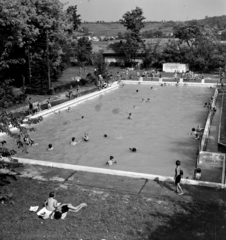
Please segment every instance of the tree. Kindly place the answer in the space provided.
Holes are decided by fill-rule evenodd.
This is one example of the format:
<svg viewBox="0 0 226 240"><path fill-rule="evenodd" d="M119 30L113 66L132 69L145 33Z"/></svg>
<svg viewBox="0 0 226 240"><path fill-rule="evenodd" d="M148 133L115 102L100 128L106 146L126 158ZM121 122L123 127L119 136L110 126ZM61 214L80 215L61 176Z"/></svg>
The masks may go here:
<svg viewBox="0 0 226 240"><path fill-rule="evenodd" d="M81 21L80 16L81 15L77 14L77 7L76 5L74 6L69 6L66 11L70 21L73 25L73 30L77 30L79 26L80 24L81 26Z"/></svg>
<svg viewBox="0 0 226 240"><path fill-rule="evenodd" d="M120 50L124 52L125 56L125 61L126 65L133 65L133 63L134 63L138 53L140 53L141 54L144 50L144 45L143 41L140 40L135 37L130 33L132 32L126 32L125 35L125 42L122 42Z"/></svg>
<svg viewBox="0 0 226 240"><path fill-rule="evenodd" d="M226 41L226 31L223 31L221 35L221 40Z"/></svg>
<svg viewBox="0 0 226 240"><path fill-rule="evenodd" d="M79 39L77 45L76 54L78 62L82 64L83 65L89 64L91 63L92 55L92 45L90 40L86 37L84 37Z"/></svg>
<svg viewBox="0 0 226 240"><path fill-rule="evenodd" d="M122 32L119 32L117 33L118 39L123 39L124 38Z"/></svg>
<svg viewBox="0 0 226 240"><path fill-rule="evenodd" d="M97 70L96 75L98 76L100 74L105 78L107 75L107 65L104 60L103 54L103 50L98 52L93 54L93 64L96 68Z"/></svg>
<svg viewBox="0 0 226 240"><path fill-rule="evenodd" d="M144 26L144 21L145 17L143 15L143 11L141 8L137 7L136 8L130 12L129 11L124 14L122 18L122 19L119 20L122 25L126 27L128 31L130 31L132 36L138 38L140 37L140 31Z"/></svg>
<svg viewBox="0 0 226 240"><path fill-rule="evenodd" d="M0 33L1 37L0 48L0 75L1 79L10 79L14 78L17 85L22 84L22 74L27 79L31 78L32 85L37 88L44 87L47 82L47 41L49 45L50 72L52 80L56 80L59 74L64 69L66 58L62 58L66 51L67 55L71 49L72 40L71 29L75 28L79 23L79 19L76 23L75 19L76 7L73 7L68 14L63 9L63 4L58 0L22 0L18 1L12 0L0 0Z"/></svg>
<svg viewBox="0 0 226 240"><path fill-rule="evenodd" d="M144 26L144 21L145 17L143 16L143 12L141 8L137 7L135 8L137 9L130 11L132 12L127 12L124 14L122 19L120 19L120 23L126 27L127 29L127 33L126 31L125 38L126 42L123 42L122 46L122 50L124 51L126 59L125 60L128 64L132 64L135 60L138 52L143 48L144 48L144 43L141 38L141 34L140 31Z"/></svg>
<svg viewBox="0 0 226 240"><path fill-rule="evenodd" d="M146 45L144 52L143 66L146 68L153 67L159 67L161 53L160 50L160 41L158 41L154 44L150 44L150 43Z"/></svg>
<svg viewBox="0 0 226 240"><path fill-rule="evenodd" d="M180 43L186 43L189 48L193 48L193 47L195 43L196 42L205 35L205 31L203 26L197 23L199 22L196 21L192 21L186 24L181 24L175 27L174 28L174 35L175 37L180 39Z"/></svg>

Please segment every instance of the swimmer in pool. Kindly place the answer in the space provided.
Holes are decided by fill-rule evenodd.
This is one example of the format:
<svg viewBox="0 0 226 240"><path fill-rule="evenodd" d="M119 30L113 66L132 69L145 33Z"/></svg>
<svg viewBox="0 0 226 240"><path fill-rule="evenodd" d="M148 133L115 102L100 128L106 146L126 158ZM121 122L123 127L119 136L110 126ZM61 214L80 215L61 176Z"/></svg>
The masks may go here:
<svg viewBox="0 0 226 240"><path fill-rule="evenodd" d="M107 134L104 134L104 137L107 138Z"/></svg>
<svg viewBox="0 0 226 240"><path fill-rule="evenodd" d="M136 90L136 92L139 92L139 90Z"/></svg>
<svg viewBox="0 0 226 240"><path fill-rule="evenodd" d="M72 145L74 146L81 141L80 139L77 143L75 137L72 137L71 144Z"/></svg>
<svg viewBox="0 0 226 240"><path fill-rule="evenodd" d="M48 151L50 151L54 149L52 145L53 144L49 144L47 150Z"/></svg>
<svg viewBox="0 0 226 240"><path fill-rule="evenodd" d="M143 99L142 97L141 102L144 102L144 98Z"/></svg>
<svg viewBox="0 0 226 240"><path fill-rule="evenodd" d="M4 140L0 142L2 145L3 147L7 142Z"/></svg>
<svg viewBox="0 0 226 240"><path fill-rule="evenodd" d="M201 132L205 129L204 128L198 125L196 129L197 132Z"/></svg>
<svg viewBox="0 0 226 240"><path fill-rule="evenodd" d="M128 119L132 120L132 116L131 118L132 113L129 113L129 115L127 119Z"/></svg>
<svg viewBox="0 0 226 240"><path fill-rule="evenodd" d="M88 133L85 132L83 137L84 141L87 141L85 142L89 141L89 138Z"/></svg>
<svg viewBox="0 0 226 240"><path fill-rule="evenodd" d="M69 112L71 111L71 107L68 107L66 111Z"/></svg>
<svg viewBox="0 0 226 240"><path fill-rule="evenodd" d="M150 102L150 98L149 97L146 101L146 102Z"/></svg>
<svg viewBox="0 0 226 240"><path fill-rule="evenodd" d="M35 143L33 139L26 137L24 137L24 142L26 145L35 146L39 144L37 143Z"/></svg>
<svg viewBox="0 0 226 240"><path fill-rule="evenodd" d="M30 146L36 146L40 144L34 142L34 140L30 138Z"/></svg>
<svg viewBox="0 0 226 240"><path fill-rule="evenodd" d="M59 109L58 111L54 111L55 114L60 114L61 113Z"/></svg>
<svg viewBox="0 0 226 240"><path fill-rule="evenodd" d="M194 136L197 141L200 137L198 133L195 128L192 128L192 132L191 132L188 134Z"/></svg>
<svg viewBox="0 0 226 240"><path fill-rule="evenodd" d="M115 163L116 165L117 161L112 159L114 159L114 157L112 156L110 156L110 160L107 161L106 164L107 165L111 166L112 165Z"/></svg>
<svg viewBox="0 0 226 240"><path fill-rule="evenodd" d="M129 148L131 152L136 152L137 150L137 149L133 147L134 148Z"/></svg>

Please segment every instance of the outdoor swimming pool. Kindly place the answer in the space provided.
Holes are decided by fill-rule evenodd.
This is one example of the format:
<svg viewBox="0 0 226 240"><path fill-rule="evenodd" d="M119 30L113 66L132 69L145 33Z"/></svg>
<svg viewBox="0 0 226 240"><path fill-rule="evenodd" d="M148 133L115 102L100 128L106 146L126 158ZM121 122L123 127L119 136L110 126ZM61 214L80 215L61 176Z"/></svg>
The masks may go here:
<svg viewBox="0 0 226 240"><path fill-rule="evenodd" d="M63 111L59 114L52 114L45 118L40 124L36 125L37 131L30 136L40 145L28 148L29 154L19 153L16 156L26 158L102 168L107 168L128 171L161 175L168 176L173 176L175 163L177 159L181 160L185 176L193 174L197 157L198 141L188 135L192 127L199 125L204 125L208 113L208 109L203 107L204 103L208 102L214 90L206 87L193 87L183 86L179 87L171 86L153 86L154 90L151 89L151 85L126 85L122 88L103 94L97 97L74 106L70 112ZM74 147L70 145L71 138L75 136L77 140L82 138L84 132L88 132L90 139L89 143L82 141ZM117 162L117 164L110 166L105 165L111 155ZM50 151L46 151L49 142L53 144L54 150ZM129 147L137 147L137 153L130 152ZM7 139L8 147L13 146L11 141ZM132 120L127 119L129 113L132 113ZM108 134L106 139L103 134ZM145 101L150 98L149 102Z"/></svg>

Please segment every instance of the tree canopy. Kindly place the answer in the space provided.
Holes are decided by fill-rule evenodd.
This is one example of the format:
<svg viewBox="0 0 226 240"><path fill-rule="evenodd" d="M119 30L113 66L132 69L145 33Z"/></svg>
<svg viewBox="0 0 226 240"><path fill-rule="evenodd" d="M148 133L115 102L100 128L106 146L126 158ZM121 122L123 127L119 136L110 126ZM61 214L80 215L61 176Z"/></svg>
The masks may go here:
<svg viewBox="0 0 226 240"><path fill-rule="evenodd" d="M137 7L136 8L130 12L129 11L125 13L120 21L120 23L126 27L127 28L127 32L125 34L125 42L122 42L122 44L121 48L125 55L125 61L130 65L134 62L139 51L143 48L144 48L144 43L142 40L140 31L144 26L144 21L145 17L143 15L143 11L141 8Z"/></svg>
<svg viewBox="0 0 226 240"><path fill-rule="evenodd" d="M144 23L145 17L143 15L143 10L141 8L137 7L135 9L130 12L129 11L124 14L122 18L122 19L119 20L122 25L126 27L128 31L130 31L132 35L137 36L139 36L140 32L140 30L144 27Z"/></svg>
<svg viewBox="0 0 226 240"><path fill-rule="evenodd" d="M26 77L26 84L30 78L33 85L45 85L47 80L47 66L46 62L47 54L49 54L51 79L56 80L63 67L67 61L63 56L69 53L73 55L74 42L71 33L80 25L81 21L77 12L77 6L71 6L65 11L63 8L63 4L58 0L0 0L0 33L1 37L0 48L0 76L3 79L15 79L17 84L21 85L22 79L22 75ZM49 45L49 53L47 53L47 42Z"/></svg>

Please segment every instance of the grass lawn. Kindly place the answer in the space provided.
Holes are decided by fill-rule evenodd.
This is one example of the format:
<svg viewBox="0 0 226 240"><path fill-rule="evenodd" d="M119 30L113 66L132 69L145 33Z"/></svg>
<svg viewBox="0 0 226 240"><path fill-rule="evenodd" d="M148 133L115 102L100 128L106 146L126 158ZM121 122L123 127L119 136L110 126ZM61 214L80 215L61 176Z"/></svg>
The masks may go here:
<svg viewBox="0 0 226 240"><path fill-rule="evenodd" d="M0 187L0 192L8 192L13 193L13 203L3 202L0 205L1 219L0 223L1 235L0 240L37 240L41 239L70 240L74 239L93 240L155 240L165 239L174 240L202 240L225 239L224 216L225 210L222 205L214 204L194 203L176 202L161 198L148 198L141 195L131 195L104 190L78 186L73 186L51 182L39 181L30 179L18 178L17 182L11 179L11 183ZM85 202L88 206L77 213L69 212L67 216L64 220L43 220L37 217L36 213L29 211L30 206L41 206L48 196L49 192L53 190L57 192L57 200L63 203L71 203L75 205Z"/></svg>

